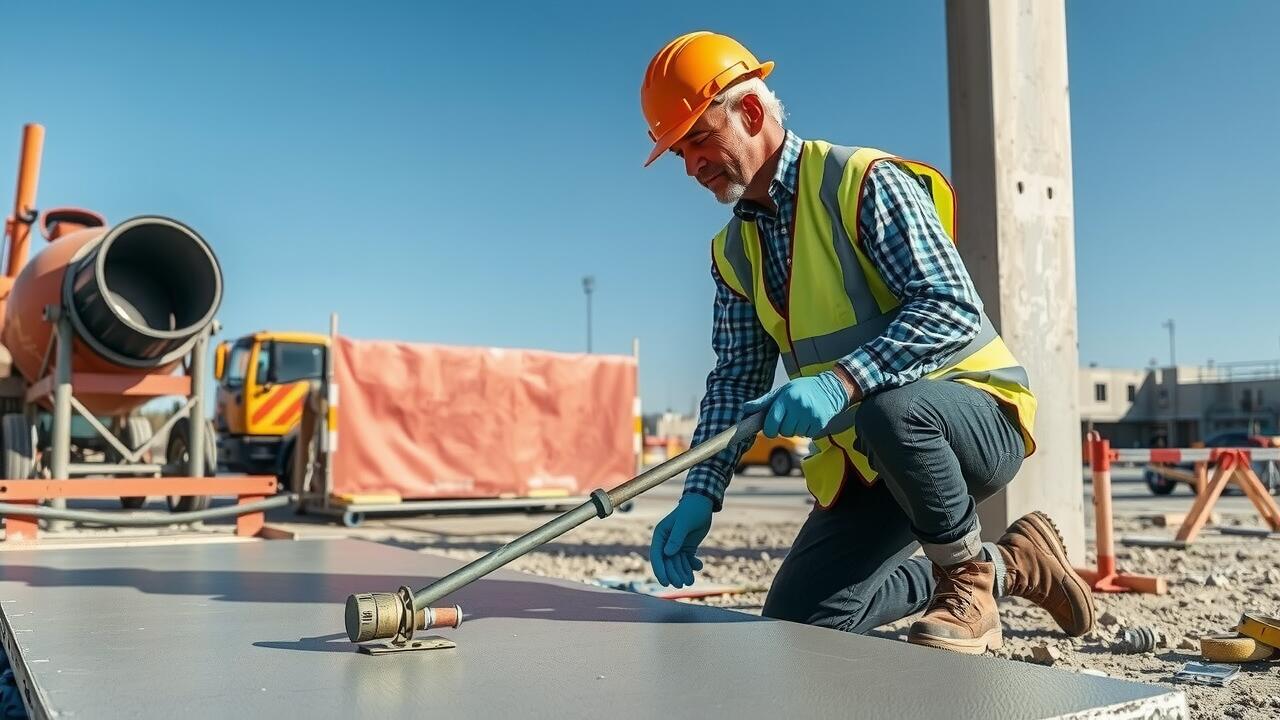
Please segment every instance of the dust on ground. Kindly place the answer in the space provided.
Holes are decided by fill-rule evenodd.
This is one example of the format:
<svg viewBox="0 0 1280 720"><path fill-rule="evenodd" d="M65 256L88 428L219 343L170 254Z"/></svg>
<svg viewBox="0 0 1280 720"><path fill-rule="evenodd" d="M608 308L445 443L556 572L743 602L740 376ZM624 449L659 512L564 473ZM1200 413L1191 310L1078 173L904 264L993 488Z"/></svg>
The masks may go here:
<svg viewBox="0 0 1280 720"><path fill-rule="evenodd" d="M1198 638L1233 631L1243 611L1280 617L1280 540L1214 534L1209 530L1186 550L1117 546L1116 555L1120 570L1166 576L1170 589L1166 595L1096 594L1099 624L1083 638L1068 638L1058 630L1044 611L1018 598L1004 598L1000 604L1006 644L995 655L1031 663L1056 653L1052 666L1177 688L1186 692L1192 717L1261 720L1280 717L1280 661L1245 664L1236 680L1222 688L1173 682L1173 674L1188 662L1200 660ZM592 522L512 563L511 568L539 575L588 582L603 576L652 581L648 561L650 526L640 523ZM718 521L698 553L706 563L698 582L768 587L799 527L799 522ZM468 561L501 545L510 537L472 536L457 540L444 535L420 549ZM766 596L762 591L686 600L758 614ZM1123 630L1143 625L1154 630L1159 643L1153 652L1127 654L1117 649ZM1116 536L1172 537L1173 529L1155 527L1149 519L1116 518ZM874 635L905 640L911 617L875 631ZM1223 524L1253 527L1258 519L1242 515L1223 515ZM1092 567L1094 560L1091 542L1086 563Z"/></svg>

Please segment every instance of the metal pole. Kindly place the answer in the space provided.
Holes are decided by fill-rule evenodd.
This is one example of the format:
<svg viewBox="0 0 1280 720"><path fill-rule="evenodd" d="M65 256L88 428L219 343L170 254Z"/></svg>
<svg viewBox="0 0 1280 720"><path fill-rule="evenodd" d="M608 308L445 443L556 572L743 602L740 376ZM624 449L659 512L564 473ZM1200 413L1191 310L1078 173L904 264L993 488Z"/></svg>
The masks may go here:
<svg viewBox="0 0 1280 720"><path fill-rule="evenodd" d="M32 123L24 126L14 207L12 217L5 275L12 278L17 276L25 264L27 258L31 228L37 219L36 200L44 136L44 126Z"/></svg>
<svg viewBox="0 0 1280 720"><path fill-rule="evenodd" d="M423 609L445 596L488 574L595 517L606 517L613 509L713 456L732 445L753 439L763 426L764 413L760 412L723 431L709 440L647 471L606 493L597 490L593 495L602 494L607 495L608 507L603 509L595 498L449 574L415 593L413 600L415 610Z"/></svg>
<svg viewBox="0 0 1280 720"><path fill-rule="evenodd" d="M334 381L335 354L337 342L339 315L331 312L329 334L329 346L325 358L325 392L322 406L324 414L322 429L324 441L321 447L323 452L317 454L323 464L322 495L321 505L325 508L329 507L333 484L332 463L336 449L336 433L330 433L330 415L337 404L338 389Z"/></svg>
<svg viewBox="0 0 1280 720"><path fill-rule="evenodd" d="M56 347L53 425L52 430L52 453L50 469L54 479L69 479L72 381L73 330L68 319L64 315L60 307L50 305L46 310L46 317L55 323L57 340ZM48 528L52 533L64 529L68 523L63 520L49 520ZM66 500L61 498L50 500L50 507L60 510L66 509Z"/></svg>
<svg viewBox="0 0 1280 720"><path fill-rule="evenodd" d="M592 317L591 298L594 287L594 276L585 276L583 279L583 287L586 298L587 324L587 353L592 353Z"/></svg>
<svg viewBox="0 0 1280 720"><path fill-rule="evenodd" d="M1161 325L1167 328L1169 332L1171 376L1172 380L1171 397L1171 417L1169 425L1169 432L1168 447L1177 447L1179 442L1177 436L1178 410L1178 383L1175 347L1175 333L1174 320L1171 318Z"/></svg>
<svg viewBox="0 0 1280 720"><path fill-rule="evenodd" d="M205 449L206 437L205 406L206 392L206 356L208 340L208 330L200 332L193 347L191 361L192 389L193 393L191 410L189 416L189 476L194 477L204 477L206 467Z"/></svg>
<svg viewBox="0 0 1280 720"><path fill-rule="evenodd" d="M633 338L632 353L636 368L635 384L636 386L634 402L634 419L635 425L634 429L635 469L637 475L643 471L644 440L643 421L643 407L640 393L639 376L639 356L640 340L636 337Z"/></svg>

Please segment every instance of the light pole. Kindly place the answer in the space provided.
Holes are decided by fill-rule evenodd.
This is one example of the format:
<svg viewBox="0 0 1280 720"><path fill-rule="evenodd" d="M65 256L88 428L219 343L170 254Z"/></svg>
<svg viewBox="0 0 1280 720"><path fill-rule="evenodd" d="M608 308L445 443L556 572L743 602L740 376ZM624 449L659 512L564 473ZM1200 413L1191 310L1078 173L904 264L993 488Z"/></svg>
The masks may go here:
<svg viewBox="0 0 1280 720"><path fill-rule="evenodd" d="M593 276L584 276L582 280L582 284L586 300L587 324L587 353L592 353L592 327L591 304L591 296L593 292L595 282Z"/></svg>
<svg viewBox="0 0 1280 720"><path fill-rule="evenodd" d="M1171 317L1161 325L1169 330L1171 377L1173 381L1170 388L1171 398L1171 416L1169 427L1168 447L1178 447L1177 432L1178 410L1178 389L1175 342L1175 326L1174 321Z"/></svg>

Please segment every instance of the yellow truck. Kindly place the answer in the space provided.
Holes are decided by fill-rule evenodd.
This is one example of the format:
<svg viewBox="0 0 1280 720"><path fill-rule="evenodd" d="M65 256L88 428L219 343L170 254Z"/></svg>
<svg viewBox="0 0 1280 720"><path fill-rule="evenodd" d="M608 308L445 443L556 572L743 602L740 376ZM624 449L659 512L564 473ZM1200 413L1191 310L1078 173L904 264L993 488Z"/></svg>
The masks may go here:
<svg viewBox="0 0 1280 720"><path fill-rule="evenodd" d="M745 468L755 466L767 466L775 476L788 476L801 467L802 460L813 451L809 438L793 437L783 437L769 438L761 432L757 436L751 447L744 453L737 469L741 473Z"/></svg>
<svg viewBox="0 0 1280 720"><path fill-rule="evenodd" d="M218 345L215 355L214 370L218 382L215 403L214 423L217 436L217 456L221 467L227 471L255 474L274 474L282 478L288 477L294 431L302 415L302 405L310 384L323 379L329 343L328 335L298 332L260 331Z"/></svg>

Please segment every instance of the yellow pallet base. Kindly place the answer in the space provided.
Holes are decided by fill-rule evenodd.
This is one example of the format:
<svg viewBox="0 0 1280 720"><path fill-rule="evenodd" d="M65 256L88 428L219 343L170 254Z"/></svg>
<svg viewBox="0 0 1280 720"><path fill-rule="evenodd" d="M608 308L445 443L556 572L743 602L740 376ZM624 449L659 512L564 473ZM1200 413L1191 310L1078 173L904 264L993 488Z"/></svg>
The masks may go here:
<svg viewBox="0 0 1280 720"><path fill-rule="evenodd" d="M346 494L335 494L330 496L332 501L336 504L341 505L378 504L396 504L402 502L401 496L395 493L367 493L363 494L355 493L350 493Z"/></svg>

